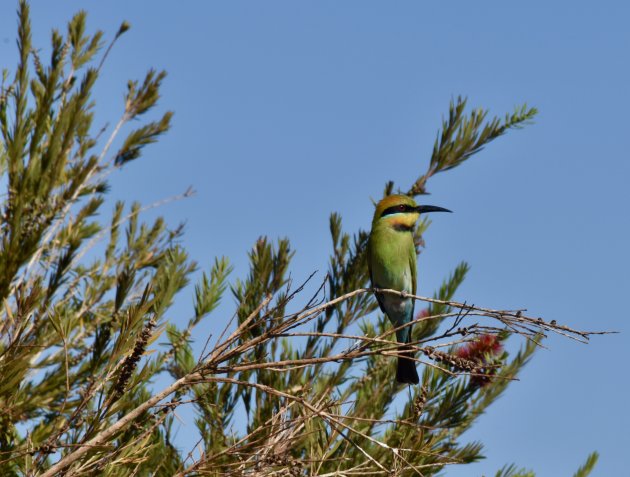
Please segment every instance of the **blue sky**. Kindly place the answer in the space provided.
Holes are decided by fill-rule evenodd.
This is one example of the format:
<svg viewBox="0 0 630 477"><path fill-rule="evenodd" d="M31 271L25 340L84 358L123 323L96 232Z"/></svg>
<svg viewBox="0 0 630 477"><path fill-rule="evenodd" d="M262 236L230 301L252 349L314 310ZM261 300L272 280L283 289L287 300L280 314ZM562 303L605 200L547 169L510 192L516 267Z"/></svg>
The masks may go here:
<svg viewBox="0 0 630 477"><path fill-rule="evenodd" d="M327 220L331 211L341 212L348 231L369 227L373 208L370 198L378 198L387 179L404 188L425 170L439 123L453 96L468 95L470 106L481 106L500 116L525 102L541 111L534 124L501 138L461 167L431 179L429 202L456 211L451 217L435 216L419 266L419 293L428 295L462 259L473 267L456 298L491 307L527 307L531 313L579 328L617 330L622 334L595 338L588 347L553 336L512 386L465 437L485 442L487 459L476 465L449 469L448 476L491 475L506 462L535 469L539 477L571 475L593 449L602 455L593 477L617 475L627 467L630 387L627 380L628 312L624 303L629 289L629 165L627 148L630 74L629 3L620 1L499 2L335 1L111 2L32 2L35 43L47 48L50 28L62 28L77 8L87 9L89 26L113 35L124 18L133 25L110 55L97 91L97 121L112 122L120 115L126 80L141 77L149 66L168 70L160 108L175 110L174 128L161 142L146 149L145 157L112 176L112 198L149 203L194 187L198 195L158 210L171 224L187 221L186 245L194 259L207 268L215 256L227 255L235 266L234 278L246 274L246 254L258 236L289 237L297 252L291 273L297 279L326 268L330 246ZM4 67L13 68L15 55L15 3L4 1L0 7L0 55ZM184 295L175 310L189 310L189 297ZM226 317L215 316L216 327Z"/></svg>

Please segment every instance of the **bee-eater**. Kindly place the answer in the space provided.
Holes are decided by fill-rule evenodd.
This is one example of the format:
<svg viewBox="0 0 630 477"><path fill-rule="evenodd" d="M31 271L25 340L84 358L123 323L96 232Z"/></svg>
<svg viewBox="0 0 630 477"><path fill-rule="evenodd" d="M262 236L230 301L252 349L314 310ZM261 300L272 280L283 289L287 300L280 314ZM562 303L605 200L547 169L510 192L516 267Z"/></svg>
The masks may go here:
<svg viewBox="0 0 630 477"><path fill-rule="evenodd" d="M441 211L446 212L452 211L440 207L425 205L419 206L411 197L404 195L391 195L382 199L376 206L367 248L367 257L371 283L373 288L392 289L411 294L416 294L416 282L417 258L413 235L415 225L421 213ZM414 312L414 299L382 293L375 293L381 311L387 315L394 327L399 327L413 320ZM396 379L399 383L418 384L419 380L412 351L399 352ZM396 331L396 338L399 343L409 343L411 339L411 325Z"/></svg>

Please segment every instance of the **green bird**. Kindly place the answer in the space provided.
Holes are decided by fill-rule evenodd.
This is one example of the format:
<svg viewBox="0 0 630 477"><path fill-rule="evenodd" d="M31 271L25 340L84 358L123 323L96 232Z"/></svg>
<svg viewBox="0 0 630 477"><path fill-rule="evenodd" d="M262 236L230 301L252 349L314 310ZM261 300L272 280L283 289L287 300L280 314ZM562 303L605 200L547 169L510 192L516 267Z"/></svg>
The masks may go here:
<svg viewBox="0 0 630 477"><path fill-rule="evenodd" d="M427 205L419 206L411 197L404 195L390 195L381 200L376 206L367 248L368 266L372 288L392 289L411 294L416 294L417 259L413 236L414 227L421 213L432 212L451 212L450 210L439 207ZM414 299L389 294L375 293L381 311L387 315L393 326L398 327L412 321L414 316ZM396 379L398 383L419 384L419 378L413 358L413 351L400 353L398 359ZM411 325L396 331L396 338L399 343L409 343L411 339Z"/></svg>

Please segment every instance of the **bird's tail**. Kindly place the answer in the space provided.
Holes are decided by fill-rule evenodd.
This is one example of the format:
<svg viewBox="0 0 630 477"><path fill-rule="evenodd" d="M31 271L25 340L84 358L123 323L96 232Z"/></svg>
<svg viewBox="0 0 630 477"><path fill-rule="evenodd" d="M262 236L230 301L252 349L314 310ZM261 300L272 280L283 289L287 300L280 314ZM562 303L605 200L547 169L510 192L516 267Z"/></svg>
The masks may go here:
<svg viewBox="0 0 630 477"><path fill-rule="evenodd" d="M413 359L414 355L413 351L404 351L406 352L401 352L398 358L396 378L398 383L409 384L419 384L419 376L416 369L416 365Z"/></svg>

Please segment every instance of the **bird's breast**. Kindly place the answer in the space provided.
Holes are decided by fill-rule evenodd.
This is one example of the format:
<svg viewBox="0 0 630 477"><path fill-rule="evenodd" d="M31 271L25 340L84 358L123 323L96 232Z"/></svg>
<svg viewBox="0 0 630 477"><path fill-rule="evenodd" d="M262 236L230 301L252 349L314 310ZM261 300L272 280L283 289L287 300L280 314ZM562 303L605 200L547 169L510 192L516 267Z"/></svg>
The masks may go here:
<svg viewBox="0 0 630 477"><path fill-rule="evenodd" d="M411 260L415 260L415 256L410 258L410 250L413 250L413 244L408 241L412 240L411 235L407 233L404 234L409 236L407 241L405 237L398 236L402 232L393 232L381 237L379 241L370 246L370 255L372 278L373 282L382 288L388 288L409 293L414 293L411 272Z"/></svg>

